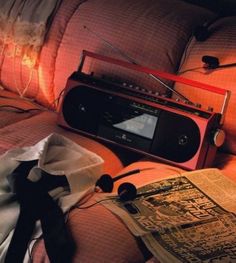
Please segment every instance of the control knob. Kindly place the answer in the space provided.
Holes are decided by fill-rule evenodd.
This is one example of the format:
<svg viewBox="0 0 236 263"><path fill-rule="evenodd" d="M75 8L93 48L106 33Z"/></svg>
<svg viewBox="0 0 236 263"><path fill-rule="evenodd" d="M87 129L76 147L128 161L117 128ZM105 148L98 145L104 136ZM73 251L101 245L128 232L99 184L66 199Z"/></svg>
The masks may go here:
<svg viewBox="0 0 236 263"><path fill-rule="evenodd" d="M213 144L217 147L219 147L223 145L225 138L225 133L222 129L218 129L214 131L213 134Z"/></svg>

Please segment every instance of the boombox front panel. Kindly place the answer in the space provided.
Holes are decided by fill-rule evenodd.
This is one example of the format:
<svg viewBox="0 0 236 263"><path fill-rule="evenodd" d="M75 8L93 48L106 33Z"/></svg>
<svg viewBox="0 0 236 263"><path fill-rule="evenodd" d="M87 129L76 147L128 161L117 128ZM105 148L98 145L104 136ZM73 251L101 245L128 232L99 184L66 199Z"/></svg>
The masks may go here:
<svg viewBox="0 0 236 263"><path fill-rule="evenodd" d="M67 89L59 111L59 117L58 121L59 125L84 133L88 135L114 143L138 152L146 154L172 164L191 170L198 168L203 168L208 149L207 135L205 133L208 128L209 120L198 116L194 118L182 113L176 113L176 110L166 109L157 105L154 107L144 101L141 104L140 99L126 97L104 91L98 88L87 85L83 83L69 81Z"/></svg>
<svg viewBox="0 0 236 263"><path fill-rule="evenodd" d="M96 135L97 132L99 120L102 110L102 106L105 105L104 96L99 93L93 93L90 88L89 90L86 86L82 86L82 85L77 87L70 90L65 97L63 102L62 109L63 117L68 125L73 128L76 129Z"/></svg>
<svg viewBox="0 0 236 263"><path fill-rule="evenodd" d="M162 111L159 117L158 125L156 131L154 139L152 145L150 153L156 155L174 162L181 163L186 162L193 158L197 152L199 148L201 140L200 130L197 124L191 119L182 115L167 111Z"/></svg>

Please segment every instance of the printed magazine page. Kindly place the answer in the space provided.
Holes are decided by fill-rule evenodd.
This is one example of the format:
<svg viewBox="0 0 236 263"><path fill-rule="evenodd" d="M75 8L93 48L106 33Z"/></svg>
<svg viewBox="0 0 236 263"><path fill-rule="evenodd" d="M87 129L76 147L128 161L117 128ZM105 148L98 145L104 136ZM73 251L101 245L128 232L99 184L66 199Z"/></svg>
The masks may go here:
<svg viewBox="0 0 236 263"><path fill-rule="evenodd" d="M225 176L217 169L204 169L196 171L187 172L151 183L138 189L138 195L145 193L143 196L139 197L132 201L125 202L121 202L116 198L107 201L103 204L115 214L120 217L134 235L140 236L147 247L158 260L163 263L178 262L236 262L236 184Z"/></svg>

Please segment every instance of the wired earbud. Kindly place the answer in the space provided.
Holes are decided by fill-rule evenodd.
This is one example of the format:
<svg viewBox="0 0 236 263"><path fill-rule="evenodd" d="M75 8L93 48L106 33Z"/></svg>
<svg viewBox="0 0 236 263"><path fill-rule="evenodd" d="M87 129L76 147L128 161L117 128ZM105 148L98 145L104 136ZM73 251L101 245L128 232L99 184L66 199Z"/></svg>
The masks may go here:
<svg viewBox="0 0 236 263"><path fill-rule="evenodd" d="M236 63L233 63L220 65L220 62L218 58L217 57L205 55L205 56L202 57L202 62L206 63L204 65L205 70L206 69L213 69L222 68L235 67L236 65Z"/></svg>
<svg viewBox="0 0 236 263"><path fill-rule="evenodd" d="M118 189L118 194L120 201L125 202L134 200L135 198L142 197L152 196L153 195L170 190L173 187L170 185L166 185L159 188L155 190L143 192L138 194L137 192L137 188L132 184L127 182L122 184L121 184Z"/></svg>
<svg viewBox="0 0 236 263"><path fill-rule="evenodd" d="M210 33L207 26L201 25L203 26L197 26L194 31L194 35L197 41L203 42L204 41L210 36Z"/></svg>
<svg viewBox="0 0 236 263"><path fill-rule="evenodd" d="M111 193L113 189L114 183L115 182L118 180L133 174L140 173L141 171L153 169L154 168L145 168L143 169L138 169L132 170L126 173L119 175L114 178L110 177L112 176L108 174L103 174L97 181L95 185L96 189L97 187L100 189L104 192L107 193ZM118 188L118 195L120 199L120 200L125 201L131 200L135 198L137 194L137 190L135 186L131 183L125 182L126 183L122 183Z"/></svg>
<svg viewBox="0 0 236 263"><path fill-rule="evenodd" d="M95 185L95 187L99 187L103 192L107 192L108 193L112 192L113 187L114 183L115 180L108 174L103 174L97 181Z"/></svg>
<svg viewBox="0 0 236 263"><path fill-rule="evenodd" d="M77 204L72 207L72 208L83 209L88 209L100 203L114 199L121 201L119 202L124 202L131 201L137 198L142 197L146 197L155 195L164 192L166 192L172 189L172 185L164 185L154 190L148 190L144 192L140 192L138 193L137 189L132 183L126 182L120 185L117 192L118 196L110 196L104 199L102 199L94 203L90 204L86 206L81 206L81 204ZM114 182L120 179L133 174L138 173L145 170L150 170L155 169L154 167L152 168L136 169L120 175L114 178L107 174L102 175L97 181L95 185L95 192L97 187L98 188L103 191L103 189L105 193L107 189L109 191L107 192L112 192ZM172 168L170 169L169 167L169 169L174 171L180 174L180 171ZM103 185L105 184L106 186Z"/></svg>
<svg viewBox="0 0 236 263"><path fill-rule="evenodd" d="M114 199L118 200L121 202L125 202L134 200L135 198L152 196L160 193L168 191L172 189L172 185L166 185L159 188L155 190L143 192L137 194L137 190L135 186L133 184L129 183L122 183L118 189L118 196L119 198L112 196L114 197L110 197L103 199L102 199L96 202L86 206L82 206L77 204L72 207L73 210L73 208L82 209L88 209L95 206L96 205L101 203L107 201Z"/></svg>
<svg viewBox="0 0 236 263"><path fill-rule="evenodd" d="M135 173L140 173L141 171L150 170L154 168L145 168L143 169L135 169L125 173L117 176L114 178L110 177L112 176L108 174L103 174L97 181L95 185L95 187L99 187L103 192L107 192L108 193L112 192L114 184L114 182L130 175L137 174Z"/></svg>
<svg viewBox="0 0 236 263"><path fill-rule="evenodd" d="M205 55L203 56L202 57L202 61L204 64L203 66L194 68L187 69L178 73L178 74L182 74L187 72L194 71L199 69L203 69L208 71L213 71L217 69L223 69L232 67L236 67L236 62L234 63L232 63L220 65L220 62L218 58L213 56Z"/></svg>
<svg viewBox="0 0 236 263"><path fill-rule="evenodd" d="M206 40L210 36L211 32L209 29L210 26L217 20L222 16L216 16L215 18L211 20L206 22L202 25L197 26L194 31L193 35L195 36L196 40L202 42Z"/></svg>
<svg viewBox="0 0 236 263"><path fill-rule="evenodd" d="M119 200L122 202L130 201L133 200L138 197L144 197L160 193L161 192L167 191L172 188L170 187L172 186L164 186L157 189L153 191L149 191L142 193L137 194L137 189L134 184L127 182L123 182L118 188L118 192L117 192ZM143 169L138 169L132 170L126 173L119 175L114 178L112 178L109 174L105 174L100 177L97 181L95 185L95 187L99 187L102 191L108 193L112 192L113 188L114 182L118 180L133 174L140 173L141 171L155 169L153 168L145 168Z"/></svg>
<svg viewBox="0 0 236 263"><path fill-rule="evenodd" d="M204 66L204 68L210 69L214 69L218 68L220 63L219 64L219 59L217 57L205 55L205 56L202 57L202 62L205 63Z"/></svg>
<svg viewBox="0 0 236 263"><path fill-rule="evenodd" d="M132 183L126 182L124 183L122 183L118 188L118 195L120 200L123 201L123 202L132 200L136 198L137 196L137 189Z"/></svg>

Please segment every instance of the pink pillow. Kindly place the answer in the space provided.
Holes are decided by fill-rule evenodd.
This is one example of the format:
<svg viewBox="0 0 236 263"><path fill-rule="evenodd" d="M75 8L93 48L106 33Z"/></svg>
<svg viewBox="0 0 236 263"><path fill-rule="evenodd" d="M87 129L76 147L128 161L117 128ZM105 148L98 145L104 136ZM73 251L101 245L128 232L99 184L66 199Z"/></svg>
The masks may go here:
<svg viewBox="0 0 236 263"><path fill-rule="evenodd" d="M215 22L210 28L211 35L205 42L198 42L193 38L183 58L183 64L179 70L179 75L190 79L195 80L225 89L231 90L231 96L223 127L226 132L226 140L222 150L235 154L236 154L236 124L235 120L236 112L236 89L235 85L236 73L236 68L234 67L219 68L214 70L208 70L203 68L202 57L206 55L210 56L214 56L218 58L221 65L233 63L236 63L236 58L235 54L236 50L236 17L226 17ZM176 90L180 92L193 102L201 103L203 108L213 107L216 112L219 112L223 101L223 96L200 90L177 83L175 86Z"/></svg>
<svg viewBox="0 0 236 263"><path fill-rule="evenodd" d="M211 18L213 14L205 9L177 0L140 0L136 1L130 0L119 0L115 1L104 0L96 1L87 1L75 12L70 21L64 34L57 57L55 76L55 94L58 94L64 86L66 79L78 66L82 50L84 49L123 60L128 60L120 53L123 53L134 60L139 64L149 67L170 72L175 72L184 49L193 29L204 21ZM103 74L115 79L131 82L149 89L165 92L165 88L161 85L145 74L138 73L136 74L132 71L93 60L88 66L89 71L94 71L99 77Z"/></svg>
<svg viewBox="0 0 236 263"><path fill-rule="evenodd" d="M65 87L66 81L70 74L77 69L79 63L82 49L85 49L114 57L125 59L121 56L102 40L101 37L108 41L134 59L140 64L150 67L170 72L174 72L176 69L186 44L192 31L195 26L212 17L212 13L202 8L177 0L140 0L136 1L130 0L119 0L115 1L103 0L96 0L84 1L72 0L70 1L63 1L54 20L41 53L39 67L33 70L21 65L21 60L4 56L1 74L1 81L6 88L14 91L27 89L26 96L34 98L39 102L46 106L53 107L53 103L63 88ZM94 69L97 74L104 73L137 83L151 89L158 89L163 92L166 91L146 75L134 74L126 70L122 70L118 68L92 63L90 69ZM87 26L90 31L86 30L83 26ZM100 38L95 35L100 35Z"/></svg>

